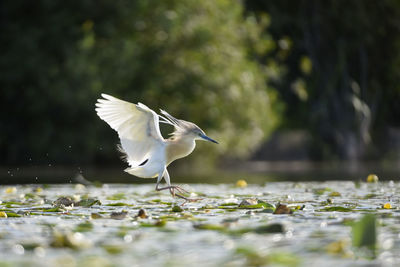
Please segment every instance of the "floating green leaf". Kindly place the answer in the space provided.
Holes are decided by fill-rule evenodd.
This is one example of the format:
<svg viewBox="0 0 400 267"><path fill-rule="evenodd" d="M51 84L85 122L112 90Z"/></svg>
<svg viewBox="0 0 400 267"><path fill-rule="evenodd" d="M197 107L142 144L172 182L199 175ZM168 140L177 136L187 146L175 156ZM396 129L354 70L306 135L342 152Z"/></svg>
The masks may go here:
<svg viewBox="0 0 400 267"><path fill-rule="evenodd" d="M193 226L195 229L204 230L223 231L227 230L225 229L227 228L222 225L216 224L209 224L205 223L207 224L196 224Z"/></svg>
<svg viewBox="0 0 400 267"><path fill-rule="evenodd" d="M176 205L172 207L171 211L174 212L182 212L183 211L182 207Z"/></svg>
<svg viewBox="0 0 400 267"><path fill-rule="evenodd" d="M58 207L55 208L41 209L40 210L44 212L62 212L65 210Z"/></svg>
<svg viewBox="0 0 400 267"><path fill-rule="evenodd" d="M334 206L330 207L325 207L319 210L320 211L325 211L330 212L334 211L343 212L349 212L353 211L353 209L340 206Z"/></svg>
<svg viewBox="0 0 400 267"><path fill-rule="evenodd" d="M375 255L376 241L377 237L376 236L376 216L373 214L365 214L361 219L353 224L352 229L352 240L353 246L358 248L365 247L371 250L373 255Z"/></svg>
<svg viewBox="0 0 400 267"><path fill-rule="evenodd" d="M10 212L6 212L8 218L9 217L22 217L22 215L16 213Z"/></svg>
<svg viewBox="0 0 400 267"><path fill-rule="evenodd" d="M133 205L121 202L116 202L118 203L114 203L106 204L106 206L133 206Z"/></svg>
<svg viewBox="0 0 400 267"><path fill-rule="evenodd" d="M82 223L78 224L74 230L76 232L87 232L92 230L93 229L93 225L92 223L87 221L87 222Z"/></svg>
<svg viewBox="0 0 400 267"><path fill-rule="evenodd" d="M75 203L75 206L88 207L90 207L94 205L101 205L101 203L98 199L88 198L86 199L80 200L80 201Z"/></svg>
<svg viewBox="0 0 400 267"><path fill-rule="evenodd" d="M341 195L339 192L335 191L334 191L330 193L329 196L330 197L340 197Z"/></svg>
<svg viewBox="0 0 400 267"><path fill-rule="evenodd" d="M314 194L321 195L325 193L326 192L330 192L333 190L330 188L325 187L327 188L317 188L313 189Z"/></svg>
<svg viewBox="0 0 400 267"><path fill-rule="evenodd" d="M222 207L227 206L238 206L238 204L236 203L230 202L228 203L223 203L218 205Z"/></svg>
<svg viewBox="0 0 400 267"><path fill-rule="evenodd" d="M245 256L246 260L247 266L288 266L292 267L299 266L301 262L299 258L295 255L290 253L280 252L276 252L264 255L250 247L238 247L235 252L240 255Z"/></svg>
<svg viewBox="0 0 400 267"><path fill-rule="evenodd" d="M167 222L165 221L167 220L162 220L164 219L160 220L159 220L154 223L146 223L144 222L140 223L140 226L143 227L161 227L165 226Z"/></svg>
<svg viewBox="0 0 400 267"><path fill-rule="evenodd" d="M121 254L124 250L122 246L118 245L103 245L102 247L110 254Z"/></svg>
<svg viewBox="0 0 400 267"><path fill-rule="evenodd" d="M264 203L263 202L253 205L244 205L237 207L240 209L262 209L260 208L269 209L274 209L274 206L268 203Z"/></svg>
<svg viewBox="0 0 400 267"><path fill-rule="evenodd" d="M126 199L125 193L117 193L111 196L107 197L107 200L119 200Z"/></svg>

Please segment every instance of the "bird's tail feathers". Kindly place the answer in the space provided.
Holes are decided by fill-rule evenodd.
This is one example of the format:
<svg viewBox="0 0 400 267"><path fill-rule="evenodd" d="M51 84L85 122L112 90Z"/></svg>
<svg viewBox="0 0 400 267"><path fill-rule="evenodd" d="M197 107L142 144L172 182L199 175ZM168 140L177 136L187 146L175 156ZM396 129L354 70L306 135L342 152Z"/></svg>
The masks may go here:
<svg viewBox="0 0 400 267"><path fill-rule="evenodd" d="M121 144L117 144L117 150L121 153L120 158L124 161L129 163L128 156L125 150L123 149Z"/></svg>

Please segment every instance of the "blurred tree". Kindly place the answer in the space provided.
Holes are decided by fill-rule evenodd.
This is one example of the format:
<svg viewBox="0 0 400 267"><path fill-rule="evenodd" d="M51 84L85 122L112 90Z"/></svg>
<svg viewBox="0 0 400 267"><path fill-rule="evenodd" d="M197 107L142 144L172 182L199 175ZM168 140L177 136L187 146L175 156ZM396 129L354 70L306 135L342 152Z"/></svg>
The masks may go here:
<svg viewBox="0 0 400 267"><path fill-rule="evenodd" d="M258 54L264 54L275 45L265 30L267 22L258 23L250 16L244 17L242 3L223 0L213 1L176 0L158 1L139 0L135 1L78 1L64 2L47 0L31 1L1 1L0 8L0 47L3 53L0 59L0 86L2 93L0 112L0 150L2 164L12 164L28 162L29 158L42 163L51 160L60 163L92 163L116 158L115 145L118 137L96 117L94 110L95 101L102 91L133 102L142 102L154 109L158 107L168 110L173 115L195 122L207 131L209 135L221 142L220 146L202 146L203 153L207 150L207 158L214 159L217 154L227 153L231 156L245 156L266 136L277 123L280 106L273 91L265 85L269 74L255 60ZM197 158L201 158L202 153L196 152Z"/></svg>
<svg viewBox="0 0 400 267"><path fill-rule="evenodd" d="M280 97L286 104L284 127L309 129L314 137L312 152L315 159L361 159L372 155L381 156L384 151L381 146L386 140L387 132L390 127L400 127L400 86L398 82L400 78L400 2L393 0L344 1L340 0L314 1L245 1L248 12L255 13L261 19L266 12L271 16L271 25L268 30L278 44L272 54L278 62L286 67L284 79L273 81L278 90Z"/></svg>

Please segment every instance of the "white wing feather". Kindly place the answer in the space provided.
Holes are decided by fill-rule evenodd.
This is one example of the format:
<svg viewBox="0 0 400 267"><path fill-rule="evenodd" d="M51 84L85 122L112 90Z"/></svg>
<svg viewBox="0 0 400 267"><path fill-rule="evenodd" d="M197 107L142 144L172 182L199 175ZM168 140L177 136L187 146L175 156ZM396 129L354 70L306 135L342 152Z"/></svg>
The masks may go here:
<svg viewBox="0 0 400 267"><path fill-rule="evenodd" d="M150 157L152 151L158 150L159 147L163 145L164 141L159 128L159 117L155 112L143 104L139 103L136 105L105 94L101 94L104 99L98 99L96 111L99 117L110 125L111 128L118 132L119 137L121 141L121 145L127 156L127 160L131 167L135 167Z"/></svg>

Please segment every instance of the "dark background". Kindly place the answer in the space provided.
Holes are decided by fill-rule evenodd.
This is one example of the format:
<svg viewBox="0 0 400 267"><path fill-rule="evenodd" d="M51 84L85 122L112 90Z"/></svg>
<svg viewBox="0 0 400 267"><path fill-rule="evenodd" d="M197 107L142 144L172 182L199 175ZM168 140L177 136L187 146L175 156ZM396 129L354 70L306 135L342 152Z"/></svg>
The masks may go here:
<svg viewBox="0 0 400 267"><path fill-rule="evenodd" d="M243 172L264 173L270 164L258 169L246 161L289 161L280 168L296 174L293 162L314 162L313 166L328 166L325 173L336 172L341 168L323 162L340 162L341 166L359 166L366 162L363 172L398 169L400 155L400 2L395 0L335 1L137 1L54 1L50 0L24 1L0 1L0 163L3 182L11 183L22 169L28 170L23 175L33 180L38 174L65 177L64 169L79 173L90 169L125 168L115 148L118 136L94 113L94 104L102 92L133 102L142 102L155 110L162 108L179 118L195 122L221 144L217 146L202 143L188 159L177 162L174 166L188 173L208 169L231 170L240 165ZM101 172L88 172L97 179ZM390 177L397 178L395 170Z"/></svg>

